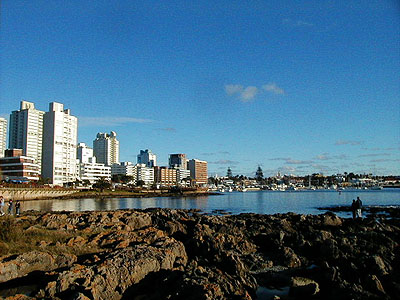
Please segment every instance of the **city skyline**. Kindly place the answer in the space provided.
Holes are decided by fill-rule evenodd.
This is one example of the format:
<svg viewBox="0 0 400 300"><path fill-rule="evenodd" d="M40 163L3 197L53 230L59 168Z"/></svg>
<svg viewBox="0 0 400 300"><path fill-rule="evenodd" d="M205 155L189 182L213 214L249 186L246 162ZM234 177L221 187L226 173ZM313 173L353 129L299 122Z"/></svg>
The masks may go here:
<svg viewBox="0 0 400 300"><path fill-rule="evenodd" d="M383 175L400 173L400 122L398 73L400 69L399 49L399 5L391 1L369 1L365 3L349 3L345 1L299 3L294 1L235 3L228 2L188 4L182 1L138 3L103 1L89 3L53 1L50 5L44 1L29 3L15 0L1 3L2 31L1 40L4 50L1 55L0 117L8 118L23 99L34 103L37 109L46 111L49 103L55 101L64 103L78 119L78 141L91 145L98 132L117 132L120 143L120 161L135 161L139 150L151 149L159 160L158 165L168 166L168 154L185 153L187 157L208 161L209 175L225 175L229 166L234 174L253 175L260 164L266 177L278 172L302 175L318 172L326 174L349 172Z"/></svg>

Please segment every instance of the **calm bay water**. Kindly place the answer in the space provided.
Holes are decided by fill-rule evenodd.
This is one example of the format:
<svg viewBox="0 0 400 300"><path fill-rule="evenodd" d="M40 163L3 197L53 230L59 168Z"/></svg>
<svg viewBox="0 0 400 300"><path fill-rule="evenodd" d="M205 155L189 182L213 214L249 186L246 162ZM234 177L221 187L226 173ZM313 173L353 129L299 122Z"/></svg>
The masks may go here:
<svg viewBox="0 0 400 300"><path fill-rule="evenodd" d="M400 205L400 189L387 189L378 191L356 190L344 191L340 193L333 191L304 191L282 192L273 191L235 192L219 195L196 197L170 197L136 198L77 199L61 200L39 200L22 202L22 210L55 211L82 211L126 209L130 208L141 209L157 207L163 208L184 209L199 209L204 212L209 213L216 213L216 211L223 211L234 214L245 213L253 213L270 214L292 212L303 214L319 214L324 212L317 209L319 207L350 205L352 200L359 196L365 205ZM343 217L350 217L350 213L340 213L339 215Z"/></svg>

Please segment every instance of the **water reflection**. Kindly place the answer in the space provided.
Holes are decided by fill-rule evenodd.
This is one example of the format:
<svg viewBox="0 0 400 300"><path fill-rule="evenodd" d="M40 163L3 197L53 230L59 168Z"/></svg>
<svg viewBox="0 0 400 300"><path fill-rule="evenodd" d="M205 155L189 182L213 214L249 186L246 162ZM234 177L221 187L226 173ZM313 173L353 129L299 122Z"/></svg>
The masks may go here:
<svg viewBox="0 0 400 300"><path fill-rule="evenodd" d="M163 208L188 209L198 209L210 213L216 210L223 210L235 214L246 212L268 214L292 212L304 214L318 214L322 212L315 208L325 206L350 205L352 200L359 196L365 205L400 205L400 190L384 190L382 191L352 191L339 193L332 191L276 192L263 191L242 193L236 192L215 196L189 197L120 198L98 198L76 199L64 199L25 201L22 204L22 210L55 211L83 211L128 209L134 208L141 209L158 207ZM342 216L348 217L349 213L343 213Z"/></svg>

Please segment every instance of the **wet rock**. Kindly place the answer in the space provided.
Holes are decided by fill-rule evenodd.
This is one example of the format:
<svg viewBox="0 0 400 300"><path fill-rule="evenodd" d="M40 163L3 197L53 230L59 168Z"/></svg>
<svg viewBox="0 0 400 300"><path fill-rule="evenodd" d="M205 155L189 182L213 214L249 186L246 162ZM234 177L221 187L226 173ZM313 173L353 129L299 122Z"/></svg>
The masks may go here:
<svg viewBox="0 0 400 300"><path fill-rule="evenodd" d="M375 293L385 295L386 293L380 281L376 275L368 275L367 282L367 286L370 291Z"/></svg>
<svg viewBox="0 0 400 300"><path fill-rule="evenodd" d="M377 255L375 255L369 260L371 264L371 269L377 272L377 274L381 276L389 274L388 273L388 269L385 264L381 257Z"/></svg>
<svg viewBox="0 0 400 300"><path fill-rule="evenodd" d="M301 266L301 261L299 257L297 255L292 249L288 247L284 247L282 251L283 252L284 262L285 265L292 268L299 267Z"/></svg>
<svg viewBox="0 0 400 300"><path fill-rule="evenodd" d="M295 297L303 297L316 295L320 291L319 286L319 284L313 280L307 278L299 277L293 277L292 279L291 286L289 291L289 295Z"/></svg>

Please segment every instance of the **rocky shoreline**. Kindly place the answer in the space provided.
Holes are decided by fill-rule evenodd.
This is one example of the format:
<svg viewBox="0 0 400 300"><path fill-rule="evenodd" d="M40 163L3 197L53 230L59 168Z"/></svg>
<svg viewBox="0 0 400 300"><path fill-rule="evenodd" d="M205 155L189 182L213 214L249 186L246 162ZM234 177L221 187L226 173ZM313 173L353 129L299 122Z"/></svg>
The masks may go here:
<svg viewBox="0 0 400 300"><path fill-rule="evenodd" d="M385 219L367 218L360 220L343 219L330 212L319 215L299 215L294 213L270 215L248 214L223 216L207 215L191 210L149 209L93 212L25 213L19 218L10 217L1 219L3 229L10 229L0 235L0 296L6 299L228 299L397 299L400 292L400 224L398 219ZM24 248L10 248L25 241L29 244ZM15 228L23 230L16 234L11 237Z"/></svg>

